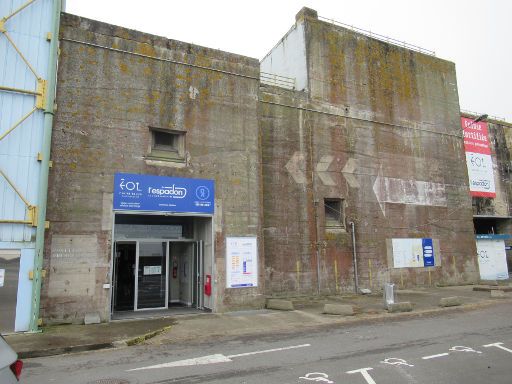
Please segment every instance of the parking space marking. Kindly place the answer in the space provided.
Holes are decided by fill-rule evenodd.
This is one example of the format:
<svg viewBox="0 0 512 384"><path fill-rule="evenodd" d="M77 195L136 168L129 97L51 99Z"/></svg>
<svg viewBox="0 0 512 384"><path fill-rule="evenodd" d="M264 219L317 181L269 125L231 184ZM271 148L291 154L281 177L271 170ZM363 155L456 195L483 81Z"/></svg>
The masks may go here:
<svg viewBox="0 0 512 384"><path fill-rule="evenodd" d="M484 345L482 346L486 348L491 347L496 347L505 351L512 353L512 350L503 346L503 342L497 342L490 344Z"/></svg>
<svg viewBox="0 0 512 384"><path fill-rule="evenodd" d="M348 374L361 373L364 378L368 384L376 384L376 383L373 379L368 372L369 371L374 369L370 367L366 367L368 368L363 368L345 372Z"/></svg>
<svg viewBox="0 0 512 384"><path fill-rule="evenodd" d="M311 372L313 373L308 373L305 375L298 378L310 381L320 382L324 382L328 384L334 384L334 382L328 379L329 377L327 374L319 372Z"/></svg>
<svg viewBox="0 0 512 384"><path fill-rule="evenodd" d="M462 346L455 346L449 349L450 351L461 352L467 352L480 354L483 352L479 351L478 351L470 347Z"/></svg>
<svg viewBox="0 0 512 384"><path fill-rule="evenodd" d="M386 358L386 359L380 362L380 363L384 364L395 365L403 365L411 367L414 367L414 365L410 364L408 364L406 360L399 358Z"/></svg>
<svg viewBox="0 0 512 384"><path fill-rule="evenodd" d="M433 359L435 358L444 357L449 355L449 353L440 353L442 354L438 354L427 356L422 357L423 360Z"/></svg>

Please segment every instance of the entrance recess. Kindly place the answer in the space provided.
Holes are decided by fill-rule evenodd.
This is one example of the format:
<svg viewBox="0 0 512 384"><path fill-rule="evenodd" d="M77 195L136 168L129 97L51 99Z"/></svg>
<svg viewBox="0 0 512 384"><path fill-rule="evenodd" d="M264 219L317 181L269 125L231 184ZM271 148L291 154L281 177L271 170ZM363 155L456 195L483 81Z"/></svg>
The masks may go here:
<svg viewBox="0 0 512 384"><path fill-rule="evenodd" d="M203 241L187 240L166 240L160 239L150 240L128 239L124 241L116 241L114 245L112 304L112 312L127 311L134 311L183 307L203 309L204 305L204 268Z"/></svg>

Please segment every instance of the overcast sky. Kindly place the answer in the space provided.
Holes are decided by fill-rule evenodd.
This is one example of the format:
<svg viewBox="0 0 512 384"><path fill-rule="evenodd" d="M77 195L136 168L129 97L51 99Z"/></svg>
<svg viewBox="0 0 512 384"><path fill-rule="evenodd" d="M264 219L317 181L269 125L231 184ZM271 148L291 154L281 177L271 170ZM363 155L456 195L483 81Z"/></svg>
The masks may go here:
<svg viewBox="0 0 512 384"><path fill-rule="evenodd" d="M255 1L201 0L176 1L168 0L66 0L66 12L166 37L261 59L278 42L294 23L296 14L304 5L317 10L319 15L416 45L436 52L436 56L456 63L459 94L461 109L499 117L512 123L512 20L512 0L506 0L386 0L360 0L354 1L330 0L259 0Z"/></svg>

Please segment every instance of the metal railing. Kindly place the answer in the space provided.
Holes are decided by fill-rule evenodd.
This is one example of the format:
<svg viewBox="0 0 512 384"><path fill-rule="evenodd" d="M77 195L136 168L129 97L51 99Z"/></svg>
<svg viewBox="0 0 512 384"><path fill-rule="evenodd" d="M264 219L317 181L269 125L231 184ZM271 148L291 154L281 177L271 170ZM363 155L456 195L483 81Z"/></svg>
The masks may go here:
<svg viewBox="0 0 512 384"><path fill-rule="evenodd" d="M461 109L460 112L463 114L465 114L477 117L483 115L482 113L466 110ZM495 116L491 115L488 115L487 120L492 120L501 121L503 122L510 123L506 118L502 117Z"/></svg>
<svg viewBox="0 0 512 384"><path fill-rule="evenodd" d="M402 41L395 39L366 30L359 28L331 19L319 16L318 15L318 19L323 21L349 29L356 32L370 37L393 45L405 48L428 55L435 56L435 51L430 50Z"/></svg>
<svg viewBox="0 0 512 384"><path fill-rule="evenodd" d="M264 72L260 72L260 81L261 83L275 86L292 90L296 89L295 88L295 78L288 77Z"/></svg>

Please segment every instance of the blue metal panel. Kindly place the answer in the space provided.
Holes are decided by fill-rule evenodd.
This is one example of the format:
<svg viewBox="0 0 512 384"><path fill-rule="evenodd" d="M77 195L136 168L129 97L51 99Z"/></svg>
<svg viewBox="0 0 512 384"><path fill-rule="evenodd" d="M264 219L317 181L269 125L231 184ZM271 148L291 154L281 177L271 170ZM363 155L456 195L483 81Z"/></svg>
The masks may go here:
<svg viewBox="0 0 512 384"><path fill-rule="evenodd" d="M42 151L44 119L43 110L37 110L0 141L0 167L27 201L34 206L38 204L38 192L40 169L40 164L37 160L38 153ZM50 51L50 43L47 39L48 32L52 30L52 18L53 0L37 0L5 22L5 28L7 33L40 78L47 80ZM10 224L0 223L0 248L7 249L17 248L22 250L17 297L17 304L15 326L15 331L25 331L29 329L32 304L32 281L28 279L28 272L34 269L35 245L35 228L25 224ZM0 86L33 91L37 91L37 78L4 35L0 33ZM36 104L36 96L19 93L8 92L0 90L0 136L5 133L33 109ZM17 220L27 220L26 207L24 203L2 176L0 176L0 219ZM0 0L0 19L9 15L20 7L26 4L28 0Z"/></svg>
<svg viewBox="0 0 512 384"><path fill-rule="evenodd" d="M32 286L33 282L29 278L29 271L33 270L35 251L34 249L21 249L21 255L18 281L17 304L16 308L15 329L16 332L23 331L28 331L30 323L31 305L27 304L31 303L32 293Z"/></svg>
<svg viewBox="0 0 512 384"><path fill-rule="evenodd" d="M512 238L512 235L508 234L482 234L478 235L475 235L476 239L489 240L507 240Z"/></svg>
<svg viewBox="0 0 512 384"><path fill-rule="evenodd" d="M175 212L186 213L201 213L214 214L214 181L205 179L180 178L163 176L132 174L116 173L114 179L114 192L113 200L114 210Z"/></svg>
<svg viewBox="0 0 512 384"><path fill-rule="evenodd" d="M40 165L37 161L37 153L41 152L44 116L42 110L38 110L0 142L0 166L30 204L36 205ZM52 0L37 0L4 23L7 32L39 76L45 80L48 76L49 52L50 45L47 39L47 34L51 29ZM0 33L0 86L36 91L37 81L35 76L5 37ZM35 96L0 91L0 135L8 130L35 106ZM27 219L25 205L8 184L4 178L0 176L0 219L23 220ZM35 229L23 224L0 224L0 242L34 242ZM0 19L26 3L26 0L1 0L0 5Z"/></svg>

